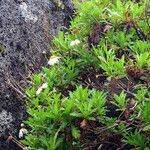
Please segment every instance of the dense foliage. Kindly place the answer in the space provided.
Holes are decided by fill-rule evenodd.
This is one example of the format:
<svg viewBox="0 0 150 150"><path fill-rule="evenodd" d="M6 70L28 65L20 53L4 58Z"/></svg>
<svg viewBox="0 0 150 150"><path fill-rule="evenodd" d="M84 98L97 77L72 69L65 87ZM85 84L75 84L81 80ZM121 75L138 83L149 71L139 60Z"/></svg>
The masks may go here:
<svg viewBox="0 0 150 150"><path fill-rule="evenodd" d="M148 87L150 83L150 19L150 6L148 1L144 0L135 1L127 0L87 0L82 2L74 1L77 9L71 22L70 28L59 32L58 37L54 39L55 48L51 50L53 56L49 60L49 67L43 68L43 72L35 75L27 91L28 100L27 107L29 118L25 122L30 128L29 132L22 141L30 149L47 149L51 150L58 149L110 149L128 149L135 148L148 150L150 146L150 99L148 91Z"/></svg>

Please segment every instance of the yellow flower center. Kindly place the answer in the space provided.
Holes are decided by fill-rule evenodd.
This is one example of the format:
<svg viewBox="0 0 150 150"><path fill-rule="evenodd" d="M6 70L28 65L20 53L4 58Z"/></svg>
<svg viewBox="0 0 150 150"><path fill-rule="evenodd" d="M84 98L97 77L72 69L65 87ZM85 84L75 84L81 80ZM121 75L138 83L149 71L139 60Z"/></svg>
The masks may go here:
<svg viewBox="0 0 150 150"><path fill-rule="evenodd" d="M53 55L50 57L51 60L57 58L57 56Z"/></svg>

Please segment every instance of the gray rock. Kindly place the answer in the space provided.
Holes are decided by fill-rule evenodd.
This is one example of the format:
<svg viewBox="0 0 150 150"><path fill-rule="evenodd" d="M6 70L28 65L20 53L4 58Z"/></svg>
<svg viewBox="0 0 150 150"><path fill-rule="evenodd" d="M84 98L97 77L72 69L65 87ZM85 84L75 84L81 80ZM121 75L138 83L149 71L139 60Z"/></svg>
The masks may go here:
<svg viewBox="0 0 150 150"><path fill-rule="evenodd" d="M11 113L7 113L7 111L3 110L2 111L0 114L0 120L1 126L0 127L0 131L3 131L10 127L10 125L13 120Z"/></svg>
<svg viewBox="0 0 150 150"><path fill-rule="evenodd" d="M64 19L72 13L72 5L71 0L64 0L63 2L59 0L0 0L0 138L4 134L11 134L16 137L17 136L21 121L26 118L26 113L24 105L25 101L23 98L24 91L22 89L25 85L26 78L31 75L36 71L38 71L41 67L41 66L45 65L50 54L50 50L51 40L53 39L53 35L56 35L57 31L64 25ZM47 54L43 54L44 51Z"/></svg>

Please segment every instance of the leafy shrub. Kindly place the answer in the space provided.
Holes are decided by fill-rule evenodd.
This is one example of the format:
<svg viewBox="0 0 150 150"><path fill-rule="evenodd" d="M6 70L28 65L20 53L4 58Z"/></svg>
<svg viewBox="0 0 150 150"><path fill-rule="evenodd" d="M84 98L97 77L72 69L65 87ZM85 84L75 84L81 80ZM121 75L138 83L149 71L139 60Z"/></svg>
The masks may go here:
<svg viewBox="0 0 150 150"><path fill-rule="evenodd" d="M97 149L100 147L106 149L105 142L115 145L114 149L132 147L143 149L148 149L150 146L149 133L150 135L150 100L148 90L150 79L149 70L150 72L149 31L149 23L150 19L148 16L148 1L114 0L116 1L104 0L88 0L86 1L74 1L77 8L74 19L71 20L71 25L67 32L60 31L54 40L55 48L50 50L56 57L51 57L49 61L53 61L48 68L44 67L42 73L34 75L31 84L26 93L28 97L27 104L27 109L29 116L25 123L30 127L30 131L22 142L30 149L81 149L88 148Z"/></svg>
<svg viewBox="0 0 150 150"><path fill-rule="evenodd" d="M87 89L89 88L83 88L82 86L78 86L75 91L71 92L70 92L68 97L63 98L61 94L56 94L58 93L53 92L45 97L44 99L42 96L43 101L40 100L40 98L41 97L32 99L28 108L28 112L30 116L26 122L32 129L27 137L26 141L22 142L27 145L32 145L32 147L42 148L47 149L54 149L58 148L62 149L66 147L68 145L63 145L64 140L65 141L69 141L71 137L72 138L72 142L76 139L80 137L80 133L79 129L80 128L75 126L75 121L79 120L80 119L93 120L97 120L95 119L101 120L105 115L106 110L104 106L105 106L106 98L106 94L103 92L98 91L94 89L90 90ZM68 133L72 134L68 136Z"/></svg>

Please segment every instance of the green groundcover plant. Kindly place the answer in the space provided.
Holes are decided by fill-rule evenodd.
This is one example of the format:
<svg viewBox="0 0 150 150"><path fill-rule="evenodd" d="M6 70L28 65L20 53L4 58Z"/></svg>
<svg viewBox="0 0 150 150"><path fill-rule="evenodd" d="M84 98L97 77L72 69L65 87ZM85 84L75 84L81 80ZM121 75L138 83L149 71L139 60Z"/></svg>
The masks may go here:
<svg viewBox="0 0 150 150"><path fill-rule="evenodd" d="M84 1L73 1L77 9L74 14L74 16L70 23L70 28L64 31L60 31L53 41L55 46L51 51L52 55L48 62L48 67L44 67L42 72L34 75L26 92L27 96L27 105L28 119L24 122L28 128L28 133L21 142L30 149L50 150L79 149L109 149L110 146L113 149L143 149L148 150L150 146L150 97L148 88L150 83L150 5L149 1L143 0L86 0Z"/></svg>

